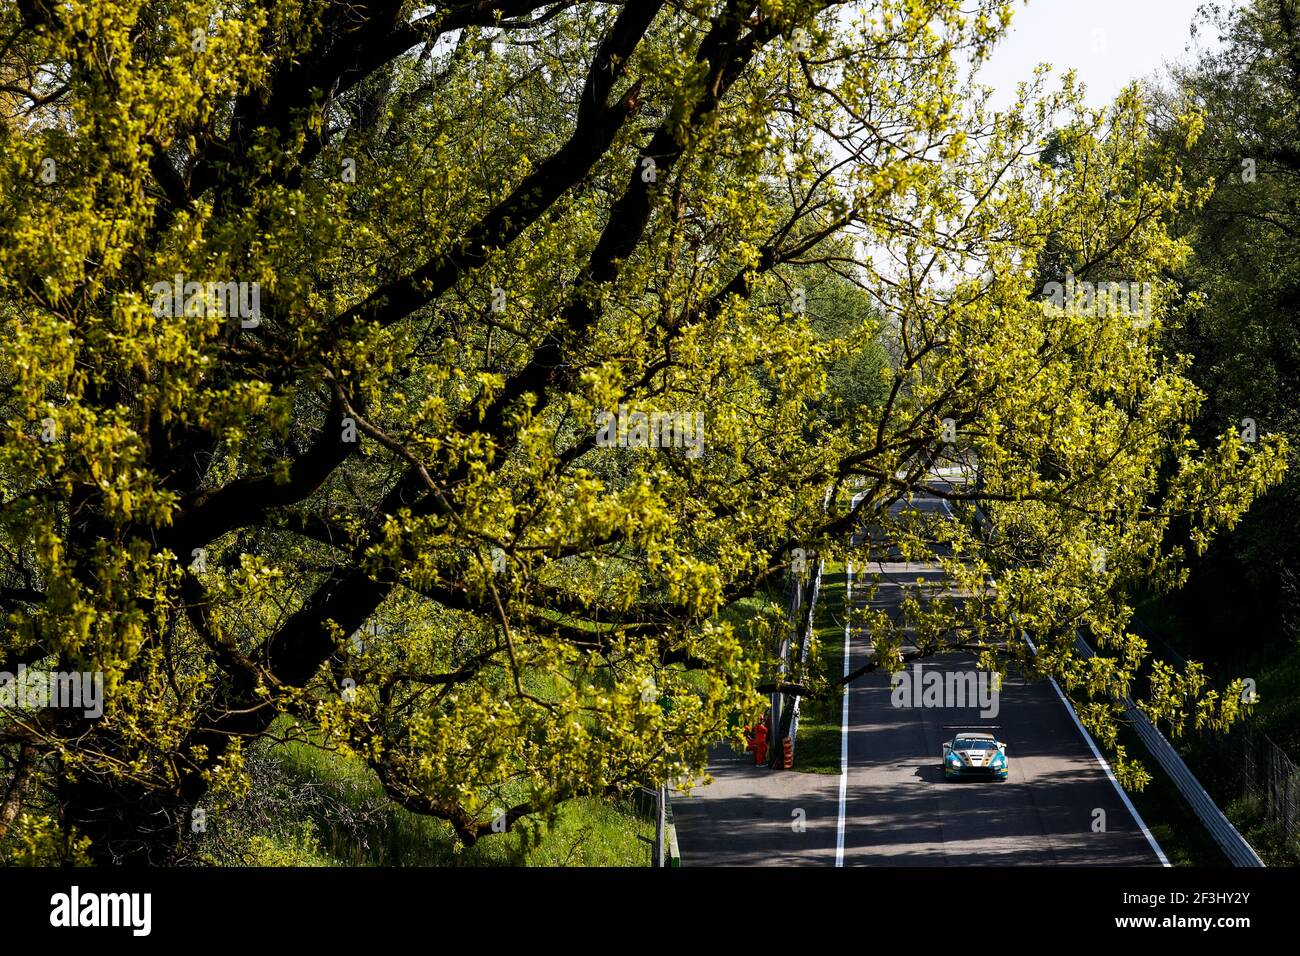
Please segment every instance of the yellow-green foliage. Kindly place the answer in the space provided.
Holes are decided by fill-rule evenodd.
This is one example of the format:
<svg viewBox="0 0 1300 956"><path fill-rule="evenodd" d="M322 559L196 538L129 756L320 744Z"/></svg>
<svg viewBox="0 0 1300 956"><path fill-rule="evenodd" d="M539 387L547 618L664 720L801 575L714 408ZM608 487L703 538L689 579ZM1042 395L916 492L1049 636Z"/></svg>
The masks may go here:
<svg viewBox="0 0 1300 956"><path fill-rule="evenodd" d="M564 799L699 774L708 744L759 713L778 632L770 613L729 620L718 612L785 573L794 546L843 552L848 532L925 479L947 418L982 465L981 494L1001 533L985 541L964 521L905 532L903 546L920 557L951 545L951 574L978 599L961 608L916 597L910 613L924 639L984 641L989 662L1020 654L1010 622L1038 636L1044 668L1103 701L1088 720L1104 728L1114 691L1133 687L1145 651L1125 631L1124 581L1178 573L1161 543L1171 521L1189 519L1197 541L1238 517L1282 469L1279 442L1194 447L1185 427L1200 398L1160 343L1170 315L1160 276L1186 252L1164 228L1183 195L1174 169L1149 150L1135 93L1094 115L1072 89L1029 85L1013 111L989 116L961 76L1009 21L1009 1L742 2L405 5L400 15L311 0L0 3L1 71L31 94L7 99L0 172L0 568L6 615L0 655L106 673L110 698L101 720L6 713L0 740L29 740L53 758L71 820L104 845L91 811L108 788L182 842L196 802L216 814L246 786L240 743L287 714L318 743L359 755L403 806L448 820L466 842ZM596 415L619 408L704 415L703 450L597 447ZM1081 279L1154 282L1152 321L1044 303L1041 285L1069 268ZM1174 726L1233 718L1193 675L1157 676L1148 706ZM251 321L210 303L171 314L156 282L256 283L262 312ZM828 373L848 366L881 377L849 405ZM1087 625L1108 656L1086 664L1070 650L1074 626ZM852 482L865 483L859 515L822 507ZM818 315L824 289L834 301L863 303L856 323Z"/></svg>

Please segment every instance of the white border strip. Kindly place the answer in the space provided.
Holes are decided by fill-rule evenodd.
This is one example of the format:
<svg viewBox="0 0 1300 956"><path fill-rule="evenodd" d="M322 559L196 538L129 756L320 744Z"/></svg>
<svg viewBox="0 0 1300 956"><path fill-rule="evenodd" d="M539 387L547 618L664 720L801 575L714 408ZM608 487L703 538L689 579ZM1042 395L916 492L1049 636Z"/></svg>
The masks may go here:
<svg viewBox="0 0 1300 956"><path fill-rule="evenodd" d="M1058 697L1099 764L1108 778L1159 860L1162 866L1168 867L1172 866L1138 811L1115 777L1108 763L1100 751L1091 735L1081 723L1073 707L1063 693L1055 679L1049 676L1049 680ZM1026 636L1025 640L1032 653L1036 655L1038 651L1032 641Z"/></svg>
<svg viewBox="0 0 1300 956"><path fill-rule="evenodd" d="M835 866L844 867L848 757L849 685L845 684L843 691L841 747L841 769L839 787L837 836ZM845 572L845 628L843 648L843 676L847 677L850 672L850 642L851 596L853 568L851 561L846 561Z"/></svg>

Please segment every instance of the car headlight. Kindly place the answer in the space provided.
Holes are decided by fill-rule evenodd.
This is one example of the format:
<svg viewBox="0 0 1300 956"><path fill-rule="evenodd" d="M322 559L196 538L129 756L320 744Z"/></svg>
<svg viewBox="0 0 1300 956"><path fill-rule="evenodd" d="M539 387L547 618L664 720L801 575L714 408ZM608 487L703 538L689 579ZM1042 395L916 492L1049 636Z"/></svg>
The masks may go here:
<svg viewBox="0 0 1300 956"><path fill-rule="evenodd" d="M956 754L950 754L948 758L949 763L954 766L961 766L962 764L961 758Z"/></svg>

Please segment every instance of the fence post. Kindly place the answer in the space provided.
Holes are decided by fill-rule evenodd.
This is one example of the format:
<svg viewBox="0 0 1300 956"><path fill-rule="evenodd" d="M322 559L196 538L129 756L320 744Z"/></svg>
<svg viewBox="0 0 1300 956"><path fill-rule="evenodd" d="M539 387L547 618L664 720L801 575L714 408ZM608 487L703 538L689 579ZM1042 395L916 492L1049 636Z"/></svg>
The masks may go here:
<svg viewBox="0 0 1300 956"><path fill-rule="evenodd" d="M666 816L666 786L662 785L658 788L657 797L656 828L655 848L654 853L655 861L654 865L659 868L664 868Z"/></svg>

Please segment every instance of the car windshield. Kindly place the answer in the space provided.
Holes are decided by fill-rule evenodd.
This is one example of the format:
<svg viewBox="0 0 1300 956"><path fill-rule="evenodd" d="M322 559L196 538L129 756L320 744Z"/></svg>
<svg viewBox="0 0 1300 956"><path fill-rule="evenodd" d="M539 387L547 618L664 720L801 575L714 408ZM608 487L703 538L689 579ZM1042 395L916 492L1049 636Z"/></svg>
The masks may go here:
<svg viewBox="0 0 1300 956"><path fill-rule="evenodd" d="M994 748L994 742L988 739L968 738L958 738L953 745L953 749L961 751L970 750L986 750Z"/></svg>

